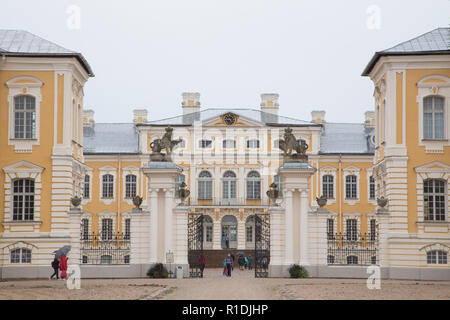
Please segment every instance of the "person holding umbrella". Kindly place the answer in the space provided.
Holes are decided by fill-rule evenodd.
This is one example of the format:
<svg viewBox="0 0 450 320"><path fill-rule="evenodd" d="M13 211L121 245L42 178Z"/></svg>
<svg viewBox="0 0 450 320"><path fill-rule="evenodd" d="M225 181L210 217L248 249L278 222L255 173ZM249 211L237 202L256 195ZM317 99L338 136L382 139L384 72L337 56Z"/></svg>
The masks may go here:
<svg viewBox="0 0 450 320"><path fill-rule="evenodd" d="M57 257L55 256L54 260L52 261L51 265L54 271L55 272L51 275L50 279L51 281L56 274L56 279L59 280L59 261Z"/></svg>
<svg viewBox="0 0 450 320"><path fill-rule="evenodd" d="M61 258L60 265L59 265L61 272L61 279L66 279L67 277L67 262L68 258L64 255Z"/></svg>
<svg viewBox="0 0 450 320"><path fill-rule="evenodd" d="M67 255L70 250L71 250L71 246L70 245L66 245L61 248L55 251L54 250L55 255L55 259L59 259L60 260L59 264L59 268L61 271L61 279L63 279L67 278L67 259L68 261Z"/></svg>

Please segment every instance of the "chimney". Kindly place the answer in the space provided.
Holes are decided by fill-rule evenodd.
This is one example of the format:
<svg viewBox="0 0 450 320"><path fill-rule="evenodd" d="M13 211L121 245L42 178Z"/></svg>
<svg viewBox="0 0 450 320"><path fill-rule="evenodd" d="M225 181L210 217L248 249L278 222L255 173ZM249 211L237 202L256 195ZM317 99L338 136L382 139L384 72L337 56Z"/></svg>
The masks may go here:
<svg viewBox="0 0 450 320"><path fill-rule="evenodd" d="M182 93L182 103L183 115L194 113L200 111L200 93L187 92L183 92L185 93Z"/></svg>
<svg viewBox="0 0 450 320"><path fill-rule="evenodd" d="M148 112L147 109L134 109L133 112L133 123L143 123L147 122L147 116Z"/></svg>
<svg viewBox="0 0 450 320"><path fill-rule="evenodd" d="M266 94L261 94L261 102L260 107L261 105L261 111L275 115L278 115L279 106L278 102L279 94L270 93L264 93Z"/></svg>
<svg viewBox="0 0 450 320"><path fill-rule="evenodd" d="M317 111L312 111L311 114L312 118L312 122L319 123L325 123L325 116L326 112L322 110L319 111L315 110Z"/></svg>
<svg viewBox="0 0 450 320"><path fill-rule="evenodd" d="M86 127L93 127L95 123L94 118L95 111L94 113L94 111L89 109L90 110L83 110L83 116L82 114L83 120L83 126Z"/></svg>
<svg viewBox="0 0 450 320"><path fill-rule="evenodd" d="M366 113L365 111L365 127L367 128L376 126L375 125L375 112L371 111L367 111Z"/></svg>

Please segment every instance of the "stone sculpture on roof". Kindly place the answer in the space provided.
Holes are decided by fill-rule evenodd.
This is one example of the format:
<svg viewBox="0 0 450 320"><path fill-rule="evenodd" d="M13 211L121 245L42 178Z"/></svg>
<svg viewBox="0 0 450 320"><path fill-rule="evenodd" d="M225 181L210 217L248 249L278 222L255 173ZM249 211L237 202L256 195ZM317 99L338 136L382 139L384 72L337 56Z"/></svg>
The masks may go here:
<svg viewBox="0 0 450 320"><path fill-rule="evenodd" d="M292 132L292 128L286 128L284 134L284 139L279 139L279 149L283 150L284 154L284 161L295 161L306 162L308 158L307 159L306 150L308 149L308 145L305 140L301 139L297 139ZM292 152L295 151L295 153Z"/></svg>
<svg viewBox="0 0 450 320"><path fill-rule="evenodd" d="M181 139L176 140L172 140L173 131L172 127L168 126L165 130L166 131L161 139L155 139L150 145L152 152L150 156L151 161L172 161L170 156L172 152L174 147L182 141ZM161 153L164 148L167 153Z"/></svg>

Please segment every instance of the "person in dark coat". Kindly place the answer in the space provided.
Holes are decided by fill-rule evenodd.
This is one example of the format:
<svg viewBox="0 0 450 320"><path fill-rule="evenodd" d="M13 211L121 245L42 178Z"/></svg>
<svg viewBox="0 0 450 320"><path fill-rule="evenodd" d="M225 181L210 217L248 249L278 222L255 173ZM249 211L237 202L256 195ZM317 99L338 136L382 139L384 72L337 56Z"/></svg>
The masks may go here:
<svg viewBox="0 0 450 320"><path fill-rule="evenodd" d="M231 265L231 269L234 270L234 267L235 257L233 253L231 253L232 264Z"/></svg>
<svg viewBox="0 0 450 320"><path fill-rule="evenodd" d="M232 259L230 254L229 253L226 259L225 258L225 263L227 270L227 276L230 277L231 277L232 265L233 264Z"/></svg>
<svg viewBox="0 0 450 320"><path fill-rule="evenodd" d="M203 277L203 272L206 264L206 260L204 256L202 254L199 258L198 263L199 263L199 267L201 272L201 277Z"/></svg>
<svg viewBox="0 0 450 320"><path fill-rule="evenodd" d="M248 269L251 270L252 270L252 260L253 260L251 255L249 255L248 258Z"/></svg>
<svg viewBox="0 0 450 320"><path fill-rule="evenodd" d="M56 274L56 279L59 279L59 271L58 273L59 265L59 261L57 257L55 256L54 260L52 261L51 265L54 271L55 272L51 275L50 279L54 279L53 278Z"/></svg>

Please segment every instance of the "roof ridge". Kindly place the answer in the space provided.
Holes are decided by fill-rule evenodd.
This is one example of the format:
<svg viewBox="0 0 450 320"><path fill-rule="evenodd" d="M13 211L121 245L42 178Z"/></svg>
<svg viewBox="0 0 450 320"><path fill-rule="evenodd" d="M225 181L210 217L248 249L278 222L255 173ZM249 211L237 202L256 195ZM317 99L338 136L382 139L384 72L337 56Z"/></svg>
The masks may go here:
<svg viewBox="0 0 450 320"><path fill-rule="evenodd" d="M387 52L392 49L396 47L398 47L423 37L426 35L430 34L438 30L443 29L450 29L450 28L444 27L439 28L439 27L427 32L426 32L408 40L402 42L398 44L386 49L381 51L382 52ZM426 38L427 42L429 42L428 39L427 40Z"/></svg>

